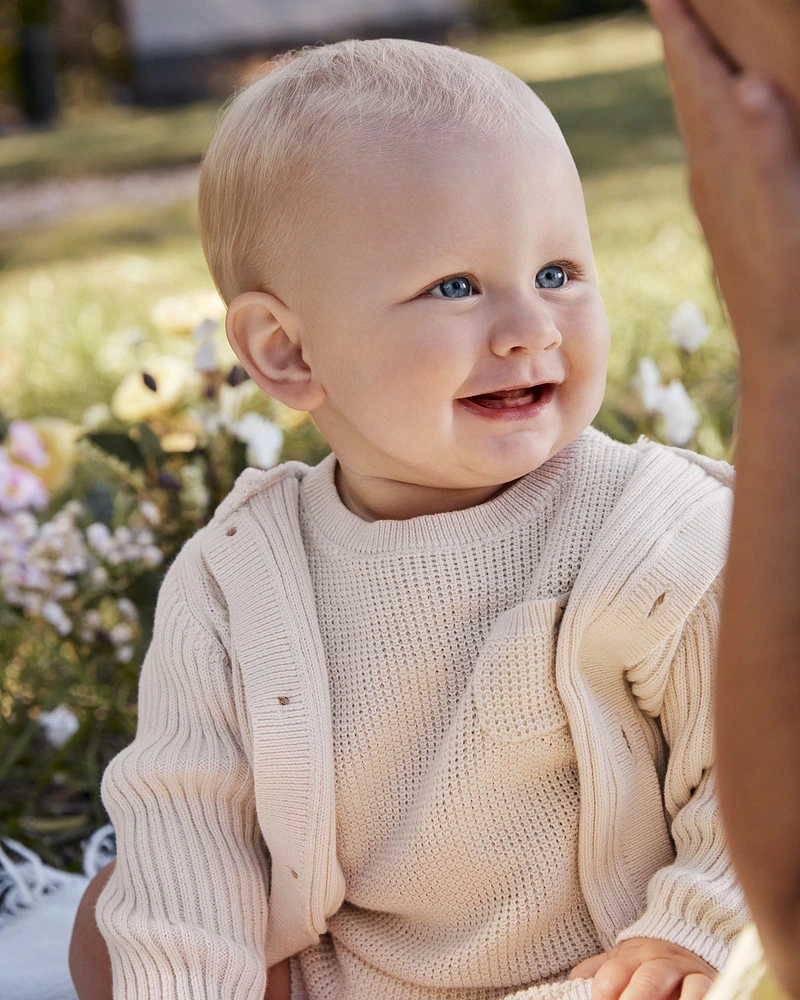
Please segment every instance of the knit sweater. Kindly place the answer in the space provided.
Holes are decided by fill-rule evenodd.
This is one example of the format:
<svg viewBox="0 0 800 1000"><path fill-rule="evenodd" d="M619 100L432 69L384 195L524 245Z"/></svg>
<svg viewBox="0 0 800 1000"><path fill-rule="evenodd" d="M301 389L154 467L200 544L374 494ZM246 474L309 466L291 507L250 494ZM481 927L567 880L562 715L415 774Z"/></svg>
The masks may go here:
<svg viewBox="0 0 800 1000"><path fill-rule="evenodd" d="M747 915L726 854L714 791L711 677L730 510L730 467L648 443L626 448L590 429L559 455L485 504L463 511L369 524L332 501L332 456L314 471L300 462L243 474L210 523L183 548L161 584L152 643L143 666L136 740L105 771L102 795L118 833L118 864L98 903L97 918L111 953L115 998L182 1000L206 997L261 1000L268 965L298 951L312 998L375 995L405 997L495 998L552 978L589 952L631 936L672 939L719 966ZM418 655L402 660L403 634L414 636ZM362 694L374 709L353 721ZM382 686L374 649L384 649ZM394 565L395 588L381 589Z"/></svg>
<svg viewBox="0 0 800 1000"><path fill-rule="evenodd" d="M554 459L479 506L434 516L438 534L419 533L419 520L365 522L344 506L334 485L335 455L330 455L304 477L300 493L300 525L308 561L331 690L338 854L347 885L345 901L329 922L329 937L299 956L308 1000L397 998L498 997L567 970L602 949L579 885L577 836L579 801L577 763L564 711L555 685L554 658L557 622L586 548L623 489L636 459L632 450L613 446L601 467L585 459L589 437L584 435ZM512 624L498 639L491 632L498 620Z"/></svg>

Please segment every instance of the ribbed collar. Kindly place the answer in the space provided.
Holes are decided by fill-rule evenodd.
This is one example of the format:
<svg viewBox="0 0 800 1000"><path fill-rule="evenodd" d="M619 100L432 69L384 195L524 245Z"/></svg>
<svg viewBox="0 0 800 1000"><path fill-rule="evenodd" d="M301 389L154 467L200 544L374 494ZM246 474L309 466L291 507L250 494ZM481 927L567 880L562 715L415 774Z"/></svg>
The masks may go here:
<svg viewBox="0 0 800 1000"><path fill-rule="evenodd" d="M572 468L597 431L589 427L572 442L541 466L515 481L501 493L480 504L460 510L421 515L406 519L384 519L368 522L349 510L340 498L335 482L336 455L331 452L304 475L301 486L301 503L310 522L316 531L331 543L353 552L377 554L444 548L477 541L485 541L502 533L515 525L532 519L568 470Z"/></svg>

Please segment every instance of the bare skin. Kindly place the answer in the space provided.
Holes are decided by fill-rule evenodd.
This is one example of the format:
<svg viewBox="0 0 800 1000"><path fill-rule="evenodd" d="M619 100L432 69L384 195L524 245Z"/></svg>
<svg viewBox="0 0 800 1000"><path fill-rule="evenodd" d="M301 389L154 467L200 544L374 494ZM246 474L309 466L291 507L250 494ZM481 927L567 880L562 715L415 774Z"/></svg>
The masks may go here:
<svg viewBox="0 0 800 1000"><path fill-rule="evenodd" d="M70 972L79 1000L112 1000L112 976L110 960L106 944L95 922L94 907L101 892L114 869L115 861L107 865L92 879L81 900L74 925L69 950L69 964ZM290 1000L290 972L288 959L269 968L269 981L263 1000Z"/></svg>
<svg viewBox="0 0 800 1000"><path fill-rule="evenodd" d="M737 485L721 627L717 704L717 734L720 798L733 858L776 977L792 996L800 998L800 727L800 515L800 203L800 77L795 56L800 48L800 4L795 0L691 0L694 7L719 34L715 44L688 6L678 0L647 0L662 34L679 120L688 153L693 201L705 232L741 350L741 405L736 459ZM783 92L749 70L775 72ZM730 44L732 54L723 59L718 46ZM746 67L741 75L731 71L732 61Z"/></svg>
<svg viewBox="0 0 800 1000"><path fill-rule="evenodd" d="M691 6L707 27L710 34L735 63L777 81L790 97L792 109L800 125L800 74L797 67L797 56L800 51L800 0L691 0Z"/></svg>

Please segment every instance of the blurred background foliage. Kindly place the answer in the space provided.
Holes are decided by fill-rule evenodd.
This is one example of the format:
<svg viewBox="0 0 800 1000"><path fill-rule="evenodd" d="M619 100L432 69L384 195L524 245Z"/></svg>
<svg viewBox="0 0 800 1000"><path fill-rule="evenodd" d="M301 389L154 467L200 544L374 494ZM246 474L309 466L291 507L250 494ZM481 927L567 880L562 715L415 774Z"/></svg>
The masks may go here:
<svg viewBox="0 0 800 1000"><path fill-rule="evenodd" d="M68 108L98 104L124 97L130 70L129 60L125 42L124 17L121 0L17 0L0 5L0 126L19 123L22 101L20 70L20 34L24 27L34 25L47 27L52 38L57 66L57 85L59 104Z"/></svg>
<svg viewBox="0 0 800 1000"><path fill-rule="evenodd" d="M619 12L624 10L641 9L641 4L628 0L474 0L474 8L481 24L487 27L516 27L524 25L536 25Z"/></svg>
<svg viewBox="0 0 800 1000"><path fill-rule="evenodd" d="M173 454L164 448L168 434L191 437L198 411L213 404L207 388L151 420L123 421L106 411L132 373L141 379L147 358L167 357L186 368L193 365L198 344L190 334L198 319L181 319L171 298L205 301L214 290L199 243L194 188L199 160L213 132L223 100L236 82L254 72L269 53L249 53L216 68L209 97L173 106L142 108L131 100L131 59L120 0L25 0L24 4L0 5L0 450L9 421L33 421L47 435L51 459L61 461L78 435L109 433L102 441L135 464L133 476L95 449L77 450L69 474L36 517L45 525L74 497L88 503L88 515L112 528L129 526L143 497L164 509L152 531L165 562L112 574L107 591L79 593L70 599L105 619L99 640L60 636L51 620L0 604L0 826L55 863L79 870L81 843L104 819L98 779L107 761L134 733L137 674L149 637L157 585L178 543L205 521L237 471L256 460L223 431ZM688 445L719 459L733 456L738 358L687 192L683 151L677 134L658 35L638 5L607 0L480 0L439 39L488 57L527 81L549 106L566 134L583 179L600 285L613 331L607 397L595 424L622 441L634 441L641 432L671 442L670 412L648 404L641 363L652 358L651 378L684 388L691 400ZM58 113L50 128L26 125L15 80L19 27L45 19L56 38ZM275 421L282 435L273 460L297 459L314 464L328 451L312 420L246 389L248 411L264 423ZM122 593L137 606L139 620L129 660L114 659L106 632L124 633L113 603ZM62 705L74 716L76 731L56 747L39 721ZM223 377L230 378L237 363L218 321L207 329ZM676 315L683 315L683 333L676 337Z"/></svg>

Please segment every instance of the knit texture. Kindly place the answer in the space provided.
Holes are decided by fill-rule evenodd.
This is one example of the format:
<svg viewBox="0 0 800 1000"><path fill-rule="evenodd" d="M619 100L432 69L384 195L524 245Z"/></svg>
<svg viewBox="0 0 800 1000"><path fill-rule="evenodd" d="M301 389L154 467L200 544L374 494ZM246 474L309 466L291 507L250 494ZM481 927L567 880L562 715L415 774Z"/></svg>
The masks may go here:
<svg viewBox="0 0 800 1000"><path fill-rule="evenodd" d="M526 1000L588 1000L587 984L558 982L572 961L631 936L661 937L692 949L718 967L748 916L726 852L714 787L711 705L720 590L730 515L729 467L676 455L658 446L625 447L590 429L547 464L478 507L401 521L363 522L333 499L328 467L291 462L269 471L247 470L209 524L189 540L164 576L141 678L137 737L106 769L101 792L118 837L117 865L97 903L97 921L109 947L116 1000L262 1000L269 964L296 953L295 974L307 965L312 999L378 996L488 1000L521 992Z"/></svg>
<svg viewBox="0 0 800 1000"><path fill-rule="evenodd" d="M555 680L554 661L558 623L585 550L629 478L635 455L623 447L595 455L585 434L557 457L477 507L404 521L365 522L344 507L335 485L336 456L330 454L302 481L300 518L331 686L336 787L337 845L348 888L344 904L329 922L330 936L299 957L309 1000L369 1000L390 995L405 1000L451 997L490 1000L561 973L602 948L580 889L578 867L579 784L575 754Z"/></svg>

